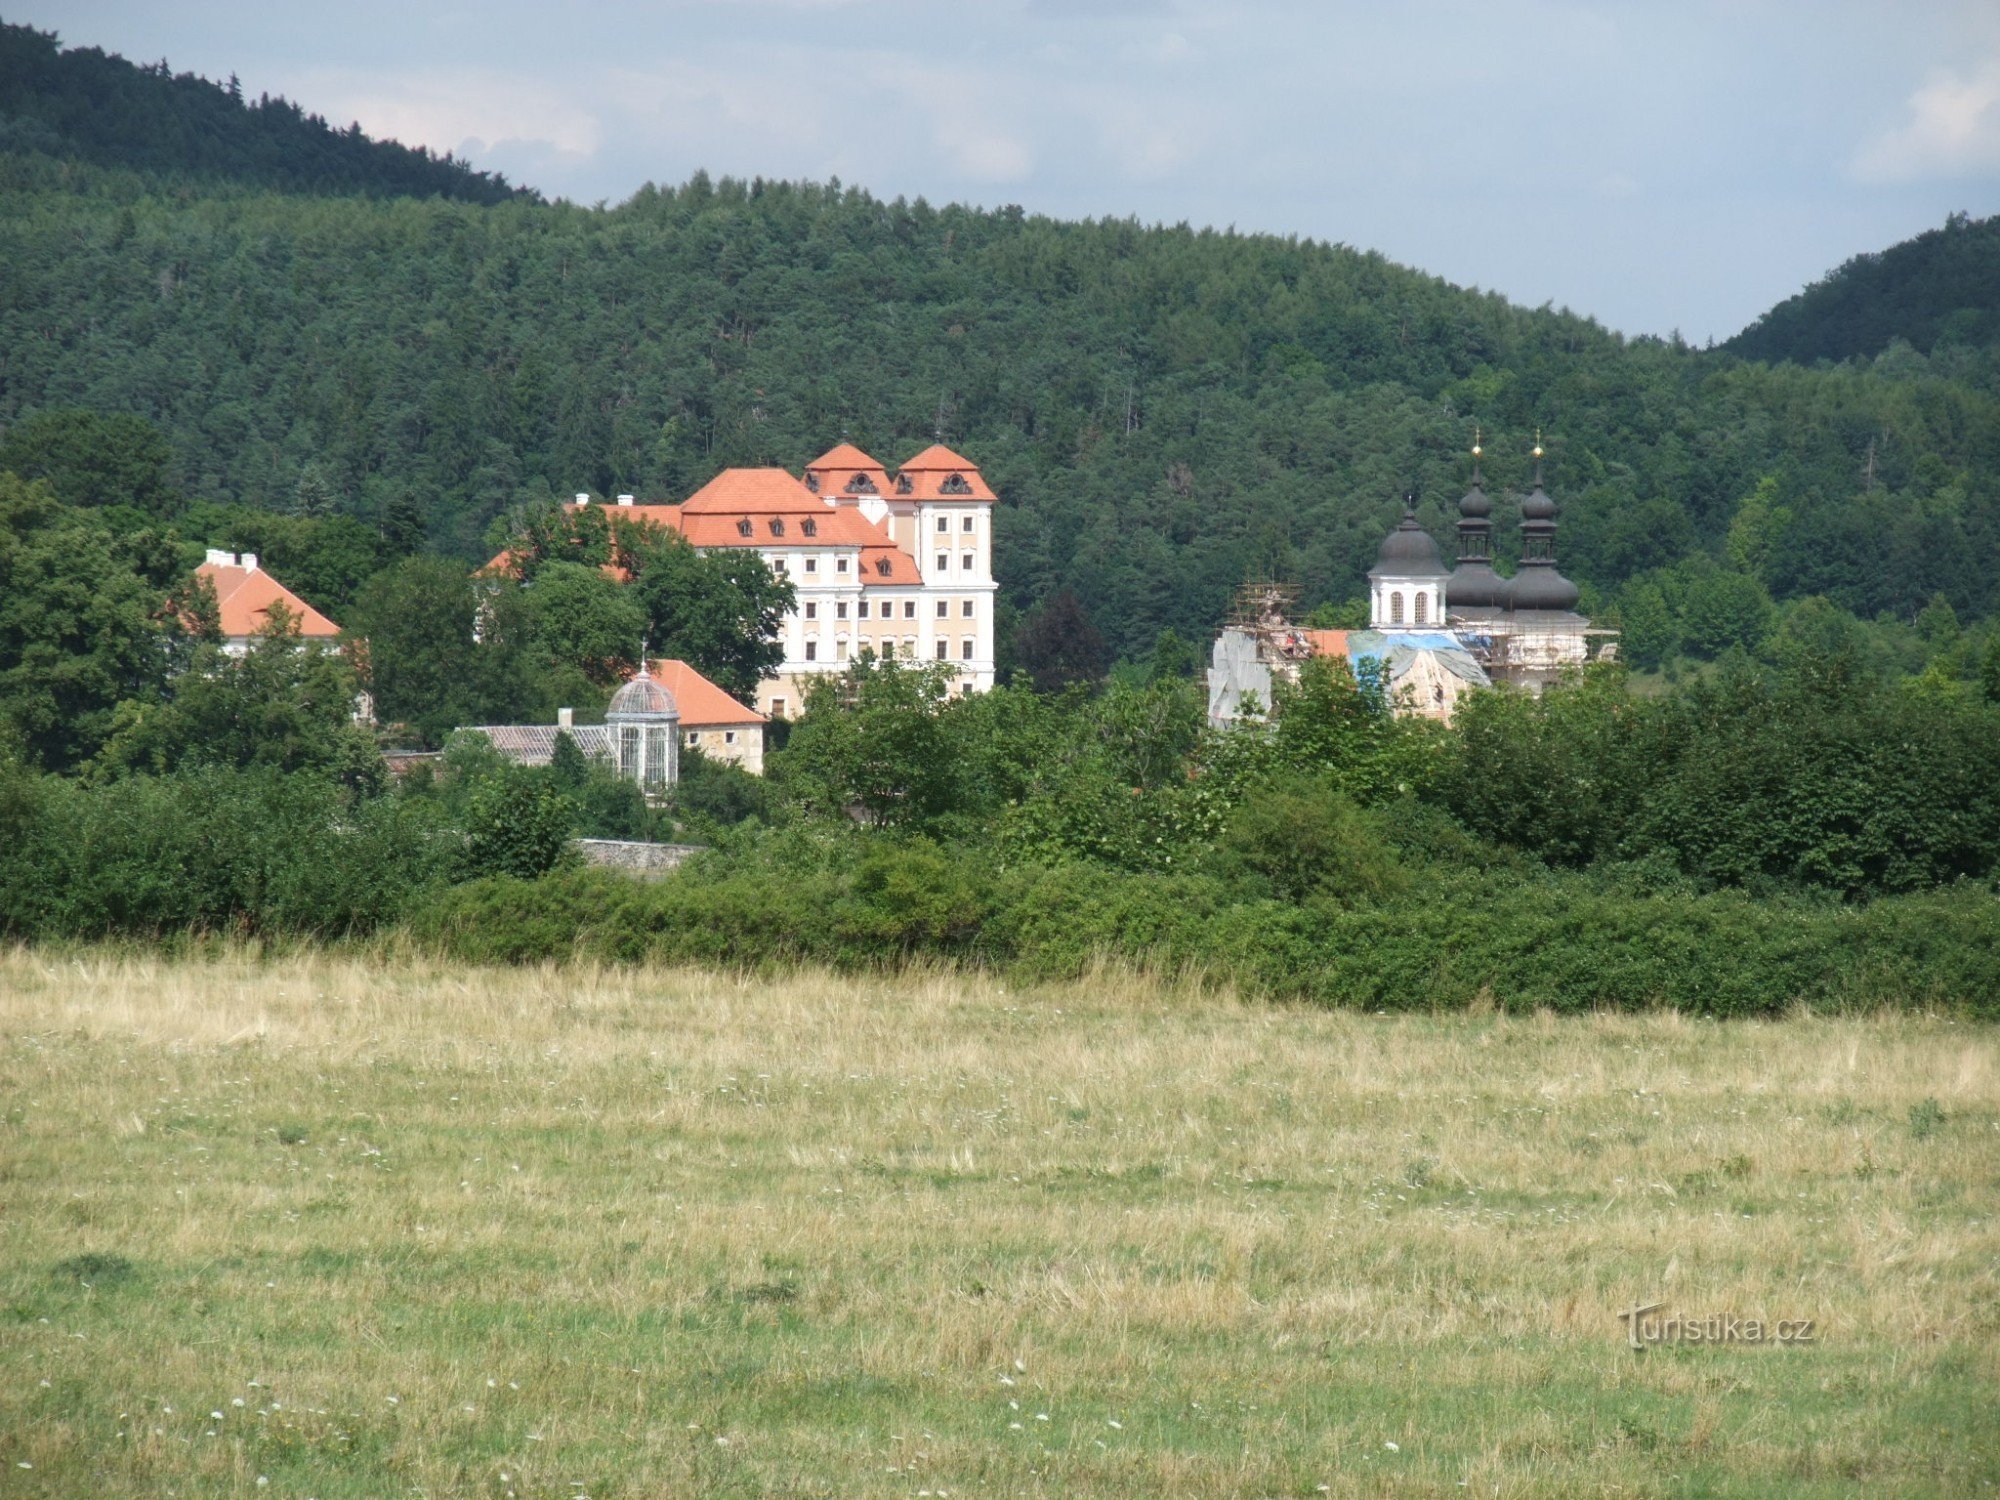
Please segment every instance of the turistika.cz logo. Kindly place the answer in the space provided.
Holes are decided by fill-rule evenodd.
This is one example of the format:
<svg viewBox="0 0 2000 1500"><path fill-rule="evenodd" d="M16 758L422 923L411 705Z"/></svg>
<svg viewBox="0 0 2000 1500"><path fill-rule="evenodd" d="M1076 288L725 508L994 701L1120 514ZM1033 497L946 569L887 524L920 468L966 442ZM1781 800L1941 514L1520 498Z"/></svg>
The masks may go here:
<svg viewBox="0 0 2000 1500"><path fill-rule="evenodd" d="M1816 1319L1767 1319L1720 1314L1692 1317L1680 1315L1658 1316L1667 1304L1657 1303L1617 1311L1617 1319L1626 1325L1627 1344L1635 1351L1666 1344L1776 1343L1786 1345L1809 1344L1817 1341Z"/></svg>

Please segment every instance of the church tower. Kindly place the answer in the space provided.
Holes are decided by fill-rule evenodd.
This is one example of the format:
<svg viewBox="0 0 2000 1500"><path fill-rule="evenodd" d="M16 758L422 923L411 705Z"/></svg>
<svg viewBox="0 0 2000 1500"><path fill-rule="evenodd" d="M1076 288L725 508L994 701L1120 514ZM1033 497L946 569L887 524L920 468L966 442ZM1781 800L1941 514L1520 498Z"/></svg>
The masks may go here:
<svg viewBox="0 0 2000 1500"><path fill-rule="evenodd" d="M1544 490L1542 467L1544 452L1538 432L1533 454L1535 462L1533 488L1522 504L1520 529L1523 535L1523 549L1519 568L1508 586L1508 607L1516 613L1531 612L1565 613L1574 610L1579 600L1578 588L1556 570L1555 545L1557 506Z"/></svg>
<svg viewBox="0 0 2000 1500"><path fill-rule="evenodd" d="M1459 503L1459 557L1448 583L1451 614L1454 619L1483 619L1506 606L1508 583L1492 568L1492 504L1483 491L1482 447L1475 431L1471 486Z"/></svg>
<svg viewBox="0 0 2000 1500"><path fill-rule="evenodd" d="M1416 518L1414 494L1406 494L1403 520L1382 543L1375 567L1369 571L1371 628L1380 631L1442 630L1445 626L1445 609L1448 578L1437 544Z"/></svg>

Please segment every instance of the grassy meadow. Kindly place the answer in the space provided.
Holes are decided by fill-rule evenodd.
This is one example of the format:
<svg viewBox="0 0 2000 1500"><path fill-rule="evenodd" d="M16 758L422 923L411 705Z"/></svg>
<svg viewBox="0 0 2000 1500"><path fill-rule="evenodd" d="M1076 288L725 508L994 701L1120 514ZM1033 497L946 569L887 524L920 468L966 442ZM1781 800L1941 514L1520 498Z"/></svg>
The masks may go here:
<svg viewBox="0 0 2000 1500"><path fill-rule="evenodd" d="M747 978L647 968L473 969L327 953L173 959L92 949L0 954L0 1495L376 1496L1686 1494L1984 1493L2000 1478L2000 1034L1945 1017L1724 1022L1649 1016L1376 1015L1277 1008L1115 974L1028 992L973 976ZM1627 1348L1616 1310L1650 1302L1670 1313L1815 1320L1812 1343Z"/></svg>

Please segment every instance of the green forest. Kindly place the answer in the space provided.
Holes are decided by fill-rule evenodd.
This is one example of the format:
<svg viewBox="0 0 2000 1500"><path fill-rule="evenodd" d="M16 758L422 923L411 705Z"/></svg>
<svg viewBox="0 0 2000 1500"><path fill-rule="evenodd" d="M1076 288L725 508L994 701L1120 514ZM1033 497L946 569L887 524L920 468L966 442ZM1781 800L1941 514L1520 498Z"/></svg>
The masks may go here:
<svg viewBox="0 0 2000 1500"><path fill-rule="evenodd" d="M923 958L1053 976L1109 960L1221 975L1253 992L1346 1004L1669 1005L1716 1013L1937 1003L1989 1014L2000 985L2000 345L1992 340L1994 224L1963 221L1834 274L1720 350L1618 335L1572 313L1518 308L1336 244L876 199L842 185L695 180L603 208L556 202L235 90L7 27L0 52L0 934L35 939L209 935L414 942L476 961L600 957L872 967ZM682 782L657 806L565 744L546 770L510 766L456 726L593 714L641 636L741 693L765 670L789 589L754 558L701 555L669 536L619 540L625 585L603 575L611 539L552 510L575 490L680 499L727 464L801 464L844 435L893 464L941 433L995 485L1004 686L952 699L939 672L862 659L778 727L761 780L689 753ZM1539 427L1563 514L1559 556L1593 614L1623 630L1623 657L1542 694L1479 693L1449 727L1391 715L1380 682L1319 663L1247 728L1209 729L1197 660L1241 581L1282 577L1329 623L1345 617L1406 488L1445 541L1478 428L1504 539ZM207 546L246 551L349 631L341 650L301 641L283 617L241 658L222 650L213 597L189 577ZM708 852L657 885L575 869L573 835L687 839ZM445 747L442 759L397 782L352 705L365 686L398 743ZM475 585L470 568L504 542L519 550L521 578Z"/></svg>
<svg viewBox="0 0 2000 1500"><path fill-rule="evenodd" d="M542 202L434 160L413 183L401 151L234 98L228 88L73 51L9 27L0 231L0 424L71 407L144 419L170 444L172 485L210 530L249 535L267 514L302 511L352 519L382 542L382 559L425 548L467 560L483 556L497 518L577 490L679 500L727 464L799 465L845 435L892 464L940 434L979 463L1001 496L995 557L1005 599L1016 611L1070 588L1117 656L1141 656L1163 628L1202 640L1249 575L1296 580L1308 606L1349 600L1407 488L1432 532L1446 538L1476 424L1484 428L1503 537L1536 427L1547 433L1563 563L1600 614L1631 617L1631 653L1642 666L1754 645L1788 603L1817 596L1864 621L1909 627L1937 600L1964 626L1994 614L2000 507L2000 376L1991 335L1993 224L1957 224L1880 260L1923 263L1894 305L1909 338L1840 333L1841 364L1777 364L1612 332L1571 313L1516 307L1341 245L1122 221L1078 222L874 197L841 184L709 181L646 188L614 208ZM1851 268L1812 295L1834 325L1844 303L1880 301ZM103 117L65 103L110 72L121 107ZM194 130L208 145L163 171L159 147ZM316 581L303 596L338 616L346 598Z"/></svg>

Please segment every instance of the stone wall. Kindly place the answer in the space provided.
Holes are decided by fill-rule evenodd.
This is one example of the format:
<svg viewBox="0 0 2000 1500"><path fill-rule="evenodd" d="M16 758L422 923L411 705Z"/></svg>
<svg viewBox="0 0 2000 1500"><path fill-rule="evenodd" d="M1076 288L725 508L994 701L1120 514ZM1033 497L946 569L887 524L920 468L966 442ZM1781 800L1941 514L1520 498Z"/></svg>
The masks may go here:
<svg viewBox="0 0 2000 1500"><path fill-rule="evenodd" d="M572 841L588 865L619 870L644 878L657 878L678 866L703 846L598 839L579 839Z"/></svg>

